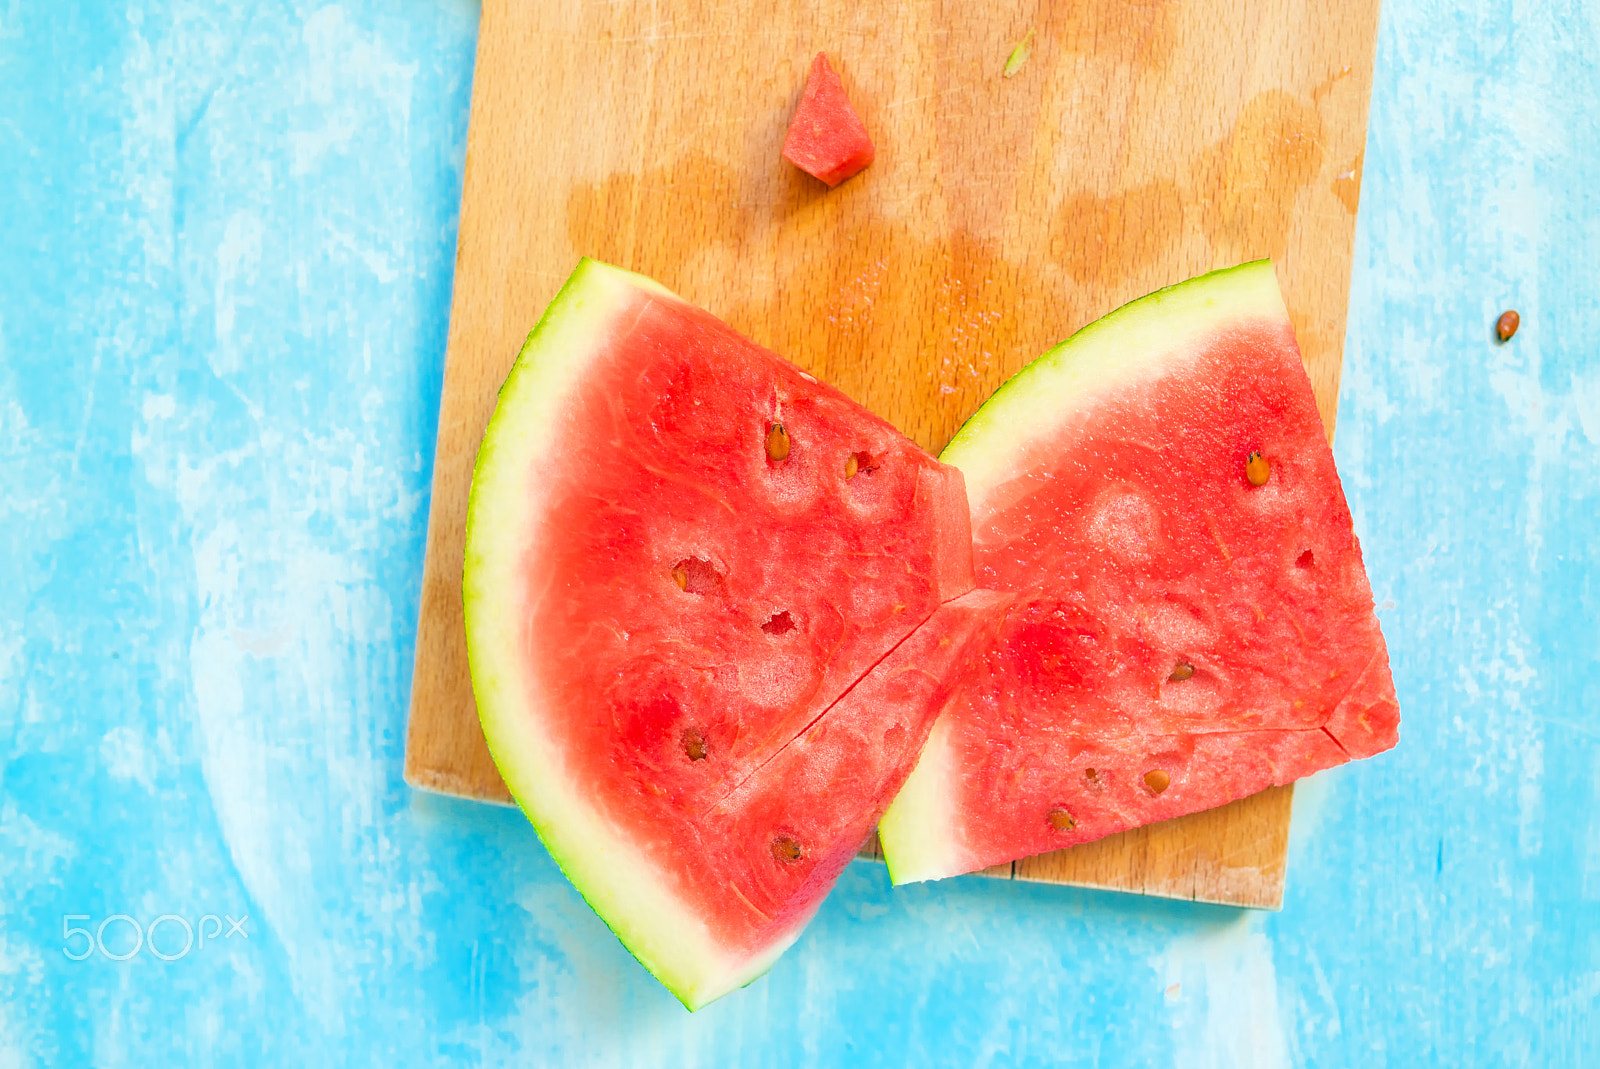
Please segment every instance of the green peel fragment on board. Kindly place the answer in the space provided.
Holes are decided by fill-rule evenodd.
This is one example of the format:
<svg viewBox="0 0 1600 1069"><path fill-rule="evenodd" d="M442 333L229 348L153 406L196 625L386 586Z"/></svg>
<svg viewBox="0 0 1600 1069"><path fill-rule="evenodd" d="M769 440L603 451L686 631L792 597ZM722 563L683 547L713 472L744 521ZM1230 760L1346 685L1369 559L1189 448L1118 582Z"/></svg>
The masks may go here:
<svg viewBox="0 0 1600 1069"><path fill-rule="evenodd" d="M1027 61L1030 55L1035 33L1032 28L1015 47L1010 54L1003 70L1003 76L1007 78L1013 77Z"/></svg>

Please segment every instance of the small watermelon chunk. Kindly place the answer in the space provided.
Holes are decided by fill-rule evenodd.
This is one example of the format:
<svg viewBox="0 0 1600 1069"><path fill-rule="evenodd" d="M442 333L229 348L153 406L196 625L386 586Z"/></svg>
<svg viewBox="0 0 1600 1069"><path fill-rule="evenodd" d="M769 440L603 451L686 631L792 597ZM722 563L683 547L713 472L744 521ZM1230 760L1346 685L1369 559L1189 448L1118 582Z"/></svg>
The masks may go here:
<svg viewBox="0 0 1600 1069"><path fill-rule="evenodd" d="M508 376L478 455L469 510L463 591L472 682L486 739L503 777L558 864L630 951L692 1009L757 977L792 942L911 766L974 635L994 621L993 596L955 601L972 589L970 528L961 474L928 456L882 420L644 277L584 260L547 310Z"/></svg>
<svg viewBox="0 0 1600 1069"><path fill-rule="evenodd" d="M824 53L818 53L814 60L799 104L789 126L782 151L783 157L832 188L858 173L874 161L875 149L859 116L848 100L841 81Z"/></svg>
<svg viewBox="0 0 1600 1069"><path fill-rule="evenodd" d="M1272 266L1261 261L1199 278L1135 301L1085 329L1014 376L961 430L941 457L967 475L979 585L1018 593L992 647L930 737L924 755L879 830L896 884L959 874L1211 807L1396 745L1399 709L1359 545Z"/></svg>

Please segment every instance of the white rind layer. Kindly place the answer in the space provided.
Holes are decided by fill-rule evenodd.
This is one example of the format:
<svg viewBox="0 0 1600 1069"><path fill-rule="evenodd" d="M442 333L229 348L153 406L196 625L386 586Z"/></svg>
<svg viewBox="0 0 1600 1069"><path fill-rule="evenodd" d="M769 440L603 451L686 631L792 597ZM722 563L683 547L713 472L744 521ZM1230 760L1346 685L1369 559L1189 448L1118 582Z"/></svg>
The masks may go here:
<svg viewBox="0 0 1600 1069"><path fill-rule="evenodd" d="M1029 476L1035 442L1051 439L1062 426L1109 395L1176 372L1231 325L1264 321L1279 325L1289 320L1271 261L1261 260L1201 276L1142 297L1091 323L1014 375L965 423L939 458L963 472L975 532L994 509L1007 501L1006 486ZM880 823L880 840L894 885L943 878L972 871L971 853L955 825L962 768L951 742L953 726L947 713L935 726L912 773Z"/></svg>
<svg viewBox="0 0 1600 1069"><path fill-rule="evenodd" d="M884 853L892 883L896 886L948 876L965 870L962 846L950 832L953 825L954 784L959 773L954 750L950 745L951 721L942 715L931 731L917 763L879 823L880 844L894 843L892 853L885 844Z"/></svg>
<svg viewBox="0 0 1600 1069"><path fill-rule="evenodd" d="M1025 474L1032 442L1053 434L1070 415L1091 409L1099 397L1169 374L1228 325L1251 320L1287 321L1287 313L1270 260L1261 260L1204 275L1142 297L1091 323L1014 375L964 424L940 456L941 461L963 470L974 524L986 513L985 503L992 493Z"/></svg>
<svg viewBox="0 0 1600 1069"><path fill-rule="evenodd" d="M556 451L565 434L564 417L589 365L604 353L615 333L606 326L619 309L635 308L641 293L654 300L682 303L673 293L648 278L585 259L571 276L525 344L503 388L477 457L468 515L463 587L468 652L474 691L486 740L507 785L563 872L630 951L692 1011L763 974L799 934L799 926L754 958L728 955L696 913L674 895L623 832L604 817L574 785L553 732L542 732L543 712L535 703L540 692L525 626L536 608L525 585L507 580L524 572L534 533L541 530L548 501L537 493L540 468L560 461Z"/></svg>

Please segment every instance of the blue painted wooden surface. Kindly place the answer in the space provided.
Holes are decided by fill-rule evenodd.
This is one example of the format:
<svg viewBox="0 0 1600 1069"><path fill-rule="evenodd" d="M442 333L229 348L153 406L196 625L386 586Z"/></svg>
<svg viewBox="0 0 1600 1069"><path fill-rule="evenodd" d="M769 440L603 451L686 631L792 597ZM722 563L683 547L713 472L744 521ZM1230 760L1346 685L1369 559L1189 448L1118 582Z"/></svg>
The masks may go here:
<svg viewBox="0 0 1600 1069"><path fill-rule="evenodd" d="M1286 908L1276 916L973 879L891 892L881 867L854 865L801 941L767 979L691 1018L631 961L561 878L516 812L419 796L402 785L400 763L476 23L467 1L260 4L178 0L62 4L11 0L0 22L0 1065L583 1064L1600 1065L1600 599L1594 540L1600 525L1600 65L1600 19L1594 5L1393 1L1384 15L1363 195L1337 453L1367 552L1406 718L1398 752L1313 779L1297 795ZM85 935L120 913L143 927L168 914L137 954L130 920L112 920L85 961ZM1489 338L1503 306L1522 311L1522 332L1504 347ZM208 937L184 953L185 923Z"/></svg>

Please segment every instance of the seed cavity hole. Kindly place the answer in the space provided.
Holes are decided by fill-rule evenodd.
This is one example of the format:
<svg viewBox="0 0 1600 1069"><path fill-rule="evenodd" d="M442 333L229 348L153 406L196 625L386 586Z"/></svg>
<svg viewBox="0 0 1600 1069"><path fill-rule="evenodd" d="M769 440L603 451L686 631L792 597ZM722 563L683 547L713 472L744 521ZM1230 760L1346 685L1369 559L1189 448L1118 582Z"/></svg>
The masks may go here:
<svg viewBox="0 0 1600 1069"><path fill-rule="evenodd" d="M1296 559L1295 563L1298 568L1307 569L1311 568L1314 564L1314 552L1310 549L1305 549Z"/></svg>
<svg viewBox="0 0 1600 1069"><path fill-rule="evenodd" d="M765 439L765 449L770 462L781 462L787 459L790 453L791 446L790 437L783 424L775 422L769 425Z"/></svg>
<svg viewBox="0 0 1600 1069"><path fill-rule="evenodd" d="M694 726L684 729L681 739L685 755L692 761L699 761L705 759L708 752L706 740L702 731Z"/></svg>
<svg viewBox="0 0 1600 1069"><path fill-rule="evenodd" d="M722 577L708 559L690 557L679 561L670 572L679 589L687 593L702 596L721 593L722 587Z"/></svg>
<svg viewBox="0 0 1600 1069"><path fill-rule="evenodd" d="M1165 770L1155 769L1147 772L1143 778L1147 788L1153 795L1159 795L1170 786L1171 777Z"/></svg>
<svg viewBox="0 0 1600 1069"><path fill-rule="evenodd" d="M1052 828L1059 831L1072 830L1076 825L1076 820L1070 811L1064 807L1057 807L1050 810L1047 815L1047 821Z"/></svg>
<svg viewBox="0 0 1600 1069"><path fill-rule="evenodd" d="M800 861L803 856L802 848L797 841L790 837L782 836L772 840L771 851L774 859L782 863L794 863Z"/></svg>
<svg viewBox="0 0 1600 1069"><path fill-rule="evenodd" d="M845 466L845 479L850 480L859 475L870 475L878 469L869 452L859 451L851 454L847 459Z"/></svg>
<svg viewBox="0 0 1600 1069"><path fill-rule="evenodd" d="M760 626L765 633L772 635L784 635L794 629L795 625L789 611L782 611L775 614Z"/></svg>

